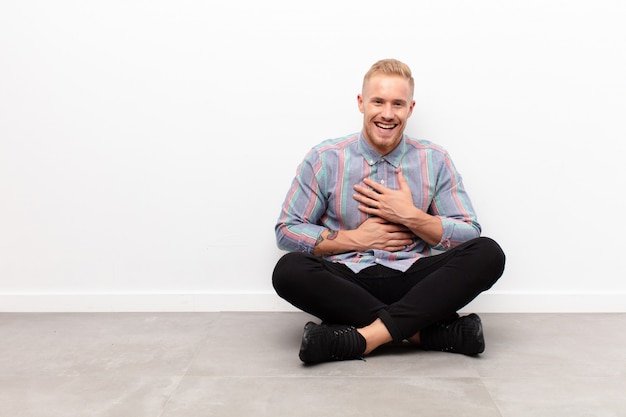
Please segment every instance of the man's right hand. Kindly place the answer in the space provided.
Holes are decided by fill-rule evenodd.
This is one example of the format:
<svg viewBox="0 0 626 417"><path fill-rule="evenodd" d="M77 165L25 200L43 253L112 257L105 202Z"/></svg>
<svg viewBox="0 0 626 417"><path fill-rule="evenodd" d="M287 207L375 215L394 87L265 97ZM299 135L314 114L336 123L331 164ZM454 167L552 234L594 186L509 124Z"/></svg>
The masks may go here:
<svg viewBox="0 0 626 417"><path fill-rule="evenodd" d="M360 245L359 251L364 251L370 249L375 249L393 252L401 250L413 243L415 236L406 226L390 223L383 219L378 217L370 217L355 230L353 239Z"/></svg>
<svg viewBox="0 0 626 417"><path fill-rule="evenodd" d="M357 229L351 230L339 230L337 235L332 239L328 239L329 231L324 231L314 249L313 253L318 256L322 256L333 255L353 251L357 251L361 252L372 249L383 250L391 252L399 251L412 244L416 236L407 228L401 225L390 223L383 219L378 217L370 217L360 225Z"/></svg>

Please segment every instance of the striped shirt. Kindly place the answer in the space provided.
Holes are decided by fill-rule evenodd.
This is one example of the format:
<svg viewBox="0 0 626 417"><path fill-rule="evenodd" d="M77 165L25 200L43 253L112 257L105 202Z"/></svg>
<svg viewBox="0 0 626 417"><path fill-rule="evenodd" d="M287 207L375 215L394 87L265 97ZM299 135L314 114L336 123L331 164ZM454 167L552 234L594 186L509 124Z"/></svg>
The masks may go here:
<svg viewBox="0 0 626 417"><path fill-rule="evenodd" d="M345 263L354 273L374 264L379 264L404 272L419 258L430 255L435 251L443 251L480 235L481 229L468 196L463 186L461 178L447 152L429 141L412 139L405 135L397 147L389 154L382 156L371 147L362 134L358 133L341 138L326 140L309 151L300 165L283 204L275 229L278 247L285 250L312 253L317 240L324 230L353 230L366 220L367 215L358 210L359 203L353 197L355 184L362 184L363 178L369 178L391 189L398 189L397 170L401 169L411 190L414 204L417 208L441 219L443 227L443 237L437 245L432 247L416 237L413 243L401 251L393 252L372 249L364 252L350 252L327 256L329 261Z"/></svg>

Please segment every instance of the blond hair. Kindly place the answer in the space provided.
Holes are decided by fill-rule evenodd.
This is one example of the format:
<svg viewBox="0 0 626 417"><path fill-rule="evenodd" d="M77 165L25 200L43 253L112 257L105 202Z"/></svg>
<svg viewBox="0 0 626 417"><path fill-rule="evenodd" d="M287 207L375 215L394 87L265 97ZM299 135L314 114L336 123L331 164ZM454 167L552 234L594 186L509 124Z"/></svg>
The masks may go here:
<svg viewBox="0 0 626 417"><path fill-rule="evenodd" d="M399 76L408 80L412 92L414 89L414 79L413 79L410 67L401 61L394 59L385 59L375 62L365 75L363 81L363 85L372 77L376 75L392 75Z"/></svg>

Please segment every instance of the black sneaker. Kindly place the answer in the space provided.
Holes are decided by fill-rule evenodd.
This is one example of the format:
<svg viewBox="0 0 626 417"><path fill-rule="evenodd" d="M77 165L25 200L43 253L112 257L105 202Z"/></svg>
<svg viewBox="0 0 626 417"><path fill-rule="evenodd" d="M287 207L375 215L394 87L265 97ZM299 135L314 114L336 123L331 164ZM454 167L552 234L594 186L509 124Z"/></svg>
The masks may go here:
<svg viewBox="0 0 626 417"><path fill-rule="evenodd" d="M342 325L319 325L309 321L305 326L299 356L304 363L310 364L328 361L337 360L360 359L366 348L366 342L362 335L358 333L355 327Z"/></svg>
<svg viewBox="0 0 626 417"><path fill-rule="evenodd" d="M421 345L424 350L434 350L446 352L458 353L472 356L484 352L485 345L481 321L478 315L474 314L470 315L458 318L450 322L437 323L424 329L420 332L421 341Z"/></svg>

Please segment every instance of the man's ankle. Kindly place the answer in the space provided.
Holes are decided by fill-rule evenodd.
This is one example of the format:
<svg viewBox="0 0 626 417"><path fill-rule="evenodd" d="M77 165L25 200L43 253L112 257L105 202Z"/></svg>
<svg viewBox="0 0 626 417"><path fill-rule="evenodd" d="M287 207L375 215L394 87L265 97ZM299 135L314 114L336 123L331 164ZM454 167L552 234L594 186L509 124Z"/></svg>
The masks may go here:
<svg viewBox="0 0 626 417"><path fill-rule="evenodd" d="M374 322L367 326L356 330L362 335L366 342L366 348L363 354L368 355L377 348L382 345L389 343L393 340L391 335L387 328L384 324L381 319L376 319Z"/></svg>

